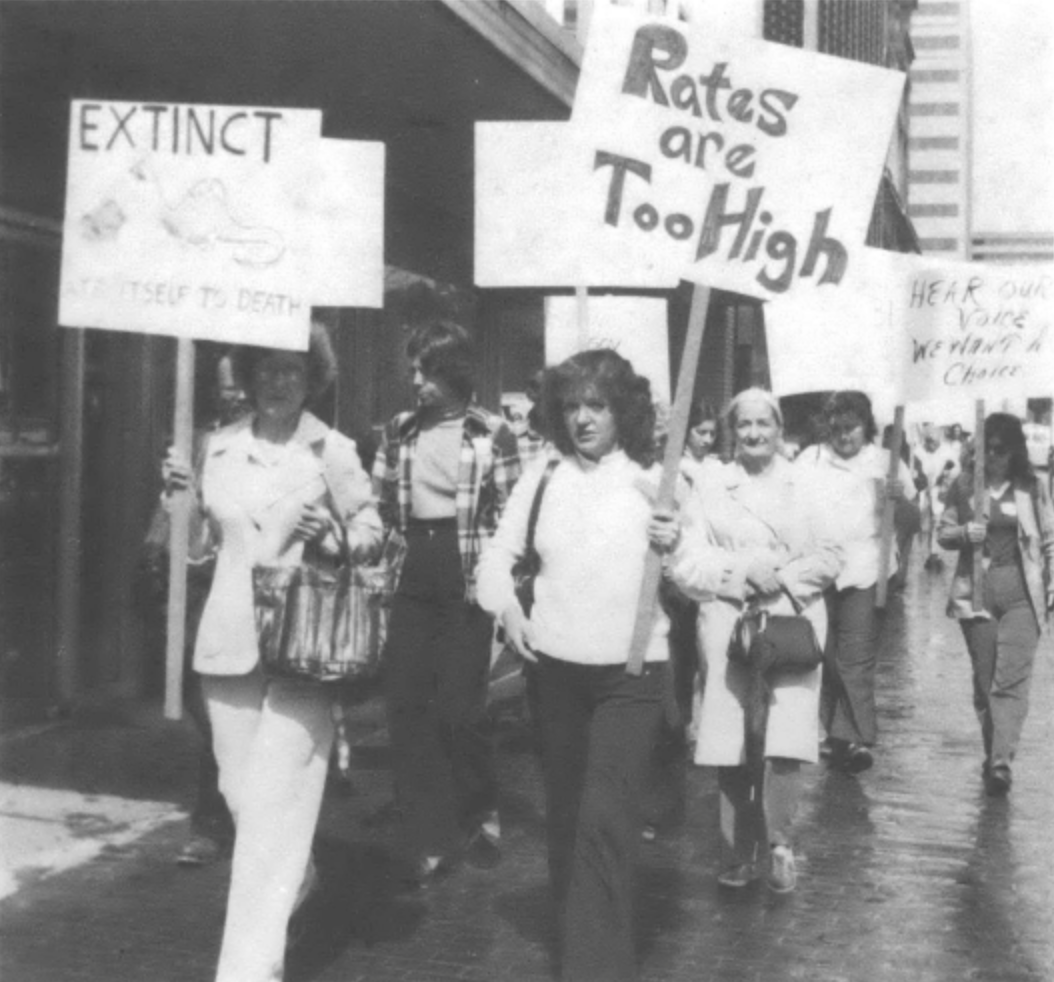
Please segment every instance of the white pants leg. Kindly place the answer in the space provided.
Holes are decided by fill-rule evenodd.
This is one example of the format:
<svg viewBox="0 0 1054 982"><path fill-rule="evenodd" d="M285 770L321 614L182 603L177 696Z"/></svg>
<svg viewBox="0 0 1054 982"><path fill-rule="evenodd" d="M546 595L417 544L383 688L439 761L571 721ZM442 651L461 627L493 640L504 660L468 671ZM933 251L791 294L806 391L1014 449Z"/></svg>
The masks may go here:
<svg viewBox="0 0 1054 982"><path fill-rule="evenodd" d="M204 693L213 729L214 749L220 772L220 786L237 825L226 919L216 982L275 982L283 977L286 927L310 858L312 842L321 804L333 735L332 698L321 686L287 681L266 681L258 670L244 676L204 676Z"/></svg>

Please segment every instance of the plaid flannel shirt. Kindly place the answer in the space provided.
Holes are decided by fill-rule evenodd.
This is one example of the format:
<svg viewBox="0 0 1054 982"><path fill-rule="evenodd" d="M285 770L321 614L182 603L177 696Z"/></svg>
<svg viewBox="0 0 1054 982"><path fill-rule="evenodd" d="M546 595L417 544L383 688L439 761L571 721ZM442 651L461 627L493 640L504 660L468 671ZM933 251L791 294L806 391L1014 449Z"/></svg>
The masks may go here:
<svg viewBox="0 0 1054 982"><path fill-rule="evenodd" d="M463 429L455 500L459 548L466 587L466 600L474 603L476 592L476 568L484 542L494 535L498 521L521 470L516 437L500 417L472 404L467 409ZM395 416L385 428L381 444L375 459L372 474L385 527L405 534L411 509L412 467L420 427L416 412L404 412ZM400 569L393 572L397 583Z"/></svg>

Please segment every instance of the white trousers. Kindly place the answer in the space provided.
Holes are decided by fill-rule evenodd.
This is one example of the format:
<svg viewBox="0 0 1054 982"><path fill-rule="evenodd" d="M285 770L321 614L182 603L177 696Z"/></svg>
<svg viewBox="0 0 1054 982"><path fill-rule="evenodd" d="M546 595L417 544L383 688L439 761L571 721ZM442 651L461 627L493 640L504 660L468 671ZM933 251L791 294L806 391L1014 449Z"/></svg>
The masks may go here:
<svg viewBox="0 0 1054 982"><path fill-rule="evenodd" d="M243 676L203 676L203 690L212 728L214 751L219 766L220 786L235 822L236 830L227 911L216 982L277 982L283 975L287 925L310 862L312 842L320 810L334 731L331 694L316 684L265 679L259 669Z"/></svg>

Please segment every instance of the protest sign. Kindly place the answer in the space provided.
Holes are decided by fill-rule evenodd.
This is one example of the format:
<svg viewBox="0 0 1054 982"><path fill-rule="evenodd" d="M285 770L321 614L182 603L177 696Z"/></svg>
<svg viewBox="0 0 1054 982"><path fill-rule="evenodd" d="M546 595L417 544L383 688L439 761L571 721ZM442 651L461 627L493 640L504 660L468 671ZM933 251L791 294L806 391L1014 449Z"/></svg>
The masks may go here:
<svg viewBox="0 0 1054 982"><path fill-rule="evenodd" d="M314 160L305 153L306 174L302 194L294 203L309 217L313 240L313 257L308 294L312 305L342 307L382 307L384 290L384 185L385 145L379 142L321 139Z"/></svg>
<svg viewBox="0 0 1054 982"><path fill-rule="evenodd" d="M636 373L648 378L651 385L653 398L660 401L668 408L670 404L670 377L668 337L667 303L664 299L621 296L589 296L589 321L584 333L580 329L576 299L572 296L552 296L545 299L545 356L547 365L557 364L581 350L600 348L611 348L630 361Z"/></svg>
<svg viewBox="0 0 1054 982"><path fill-rule="evenodd" d="M617 242L630 262L654 261L679 277L765 299L805 285L839 284L864 242L905 79L902 73L738 35L716 17L687 24L601 4L595 10L571 119L577 165L590 175L580 206L602 238Z"/></svg>
<svg viewBox="0 0 1054 982"><path fill-rule="evenodd" d="M893 298L896 315L901 322L899 364L904 399L947 403L1020 397L1025 395L1048 396L1054 376L1054 337L1051 318L1054 313L1054 268L1047 266L1007 266L931 261L918 258L912 274L898 281Z"/></svg>
<svg viewBox="0 0 1054 982"><path fill-rule="evenodd" d="M63 326L100 328L306 349L311 301L307 286L313 261L312 227L296 204L304 183L304 161L320 143L321 111L314 110L76 100L71 105L68 172L58 319Z"/></svg>
<svg viewBox="0 0 1054 982"><path fill-rule="evenodd" d="M867 392L875 403L891 409L899 392L897 377L899 369L895 319L892 308L893 282L910 274L909 256L866 247L860 249L837 292L800 291L771 300L763 308L772 389L781 396L838 389L857 389Z"/></svg>
<svg viewBox="0 0 1054 982"><path fill-rule="evenodd" d="M581 202L586 191L587 175L568 166L570 144L567 122L495 122L475 124L475 283L484 287L578 286L675 287L679 278L659 268L653 256L634 261L617 244L606 239L592 242Z"/></svg>

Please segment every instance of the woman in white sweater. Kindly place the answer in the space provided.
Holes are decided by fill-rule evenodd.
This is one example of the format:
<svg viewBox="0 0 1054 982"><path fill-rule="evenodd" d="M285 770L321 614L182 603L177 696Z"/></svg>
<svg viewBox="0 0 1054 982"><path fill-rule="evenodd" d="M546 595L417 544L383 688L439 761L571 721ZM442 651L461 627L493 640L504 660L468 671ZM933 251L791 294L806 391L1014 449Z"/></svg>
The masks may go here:
<svg viewBox="0 0 1054 982"><path fill-rule="evenodd" d="M641 827L639 808L650 758L663 713L663 663L668 659L668 620L660 612L648 643L644 672L638 677L625 672L648 545L671 550L679 534L674 517L654 512L651 502L658 475L654 467L653 410L649 383L615 352L604 349L577 354L546 374L543 399L547 428L561 457L552 467L543 461L522 477L510 498L496 534L482 556L478 576L479 604L499 617L512 645L528 660L536 662L547 814L550 879L556 907L564 982L635 980L631 882ZM511 568L526 553L530 512L541 485L541 498L533 543L541 562L529 619L516 597Z"/></svg>

